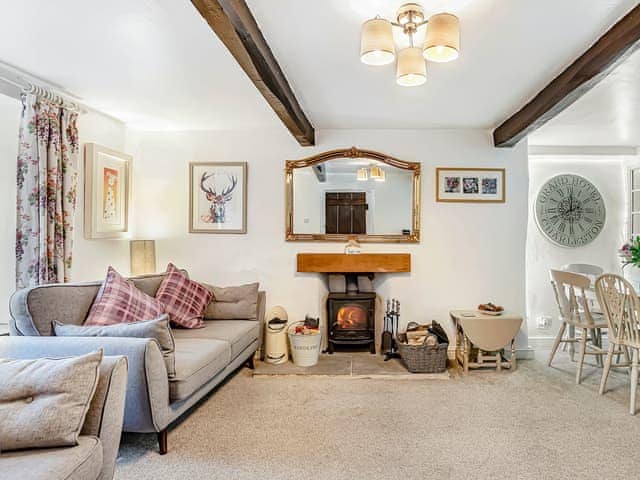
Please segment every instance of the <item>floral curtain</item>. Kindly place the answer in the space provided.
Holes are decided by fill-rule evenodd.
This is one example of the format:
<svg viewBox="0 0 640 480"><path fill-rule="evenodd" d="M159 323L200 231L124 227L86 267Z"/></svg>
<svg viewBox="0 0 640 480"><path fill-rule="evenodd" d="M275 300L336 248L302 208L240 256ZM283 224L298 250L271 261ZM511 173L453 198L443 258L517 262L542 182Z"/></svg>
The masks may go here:
<svg viewBox="0 0 640 480"><path fill-rule="evenodd" d="M77 123L77 112L68 109L31 94L23 95L23 110L20 128L17 174L16 284L19 289L42 284L68 281L71 274L73 234L78 176L77 164L79 155Z"/></svg>

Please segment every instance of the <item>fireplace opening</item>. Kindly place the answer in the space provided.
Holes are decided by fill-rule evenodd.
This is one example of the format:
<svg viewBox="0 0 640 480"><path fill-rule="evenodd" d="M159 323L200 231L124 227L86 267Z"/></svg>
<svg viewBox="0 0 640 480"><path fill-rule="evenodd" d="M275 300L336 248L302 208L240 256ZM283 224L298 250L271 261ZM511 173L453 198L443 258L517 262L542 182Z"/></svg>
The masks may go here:
<svg viewBox="0 0 640 480"><path fill-rule="evenodd" d="M335 346L368 346L371 353L375 353L374 331L375 317L375 304L376 294L371 292L363 293L337 293L331 292L327 300L328 324L328 352L333 353Z"/></svg>
<svg viewBox="0 0 640 480"><path fill-rule="evenodd" d="M367 328L367 313L361 306L355 305L348 305L340 308L337 314L337 323L338 328L347 329L361 329L363 330Z"/></svg>

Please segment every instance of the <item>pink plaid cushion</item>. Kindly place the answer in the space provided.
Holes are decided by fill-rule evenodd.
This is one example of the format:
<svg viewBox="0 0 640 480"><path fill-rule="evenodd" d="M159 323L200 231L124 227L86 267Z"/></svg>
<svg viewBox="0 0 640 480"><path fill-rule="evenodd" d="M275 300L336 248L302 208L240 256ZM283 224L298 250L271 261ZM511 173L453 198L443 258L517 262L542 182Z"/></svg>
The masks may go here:
<svg viewBox="0 0 640 480"><path fill-rule="evenodd" d="M172 264L170 263L167 268L164 278L156 294L156 299L162 303L172 322L177 325L187 328L201 328L203 325L203 319L204 310L212 299L212 295L211 291L198 283L189 279L188 277Z"/></svg>
<svg viewBox="0 0 640 480"><path fill-rule="evenodd" d="M120 323L129 323L156 318L163 313L163 305L159 301L139 290L124 278L114 269L110 265L102 288L92 306L87 319L84 325L110 325Z"/></svg>

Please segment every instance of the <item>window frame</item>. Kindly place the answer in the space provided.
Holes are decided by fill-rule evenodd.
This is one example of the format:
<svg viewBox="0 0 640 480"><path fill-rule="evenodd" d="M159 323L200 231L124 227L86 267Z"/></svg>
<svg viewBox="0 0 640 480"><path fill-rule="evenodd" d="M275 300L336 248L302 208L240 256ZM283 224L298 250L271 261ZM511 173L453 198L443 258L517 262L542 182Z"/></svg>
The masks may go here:
<svg viewBox="0 0 640 480"><path fill-rule="evenodd" d="M627 229L628 238L632 239L640 235L640 231L634 232L633 228L634 224L633 223L634 215L638 215L640 218L640 205L636 206L637 210L634 210L634 193L640 194L640 165L636 165L628 168L628 185L629 191L627 210L627 218L628 222ZM634 174L638 173L639 179L639 185L634 188ZM640 221L638 226L640 229Z"/></svg>

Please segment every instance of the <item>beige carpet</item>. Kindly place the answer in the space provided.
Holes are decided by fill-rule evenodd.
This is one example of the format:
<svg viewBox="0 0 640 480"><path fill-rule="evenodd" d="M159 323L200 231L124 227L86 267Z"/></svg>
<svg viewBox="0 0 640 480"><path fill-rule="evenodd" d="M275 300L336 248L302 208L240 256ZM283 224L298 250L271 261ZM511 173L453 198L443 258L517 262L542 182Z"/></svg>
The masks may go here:
<svg viewBox="0 0 640 480"><path fill-rule="evenodd" d="M637 445L640 438L640 414L632 418L628 413L628 375L619 371L609 382L613 390L602 398L596 393L601 371L595 367L585 367L587 378L581 386L574 385L575 368L561 352L558 367L551 369L537 361L522 362L516 373L474 372L467 377L423 382L333 377L292 377L253 378L243 369L207 399L169 433L169 454L159 456L154 435L125 435L120 449L116 479L310 479L593 479L640 478L640 459Z"/></svg>

